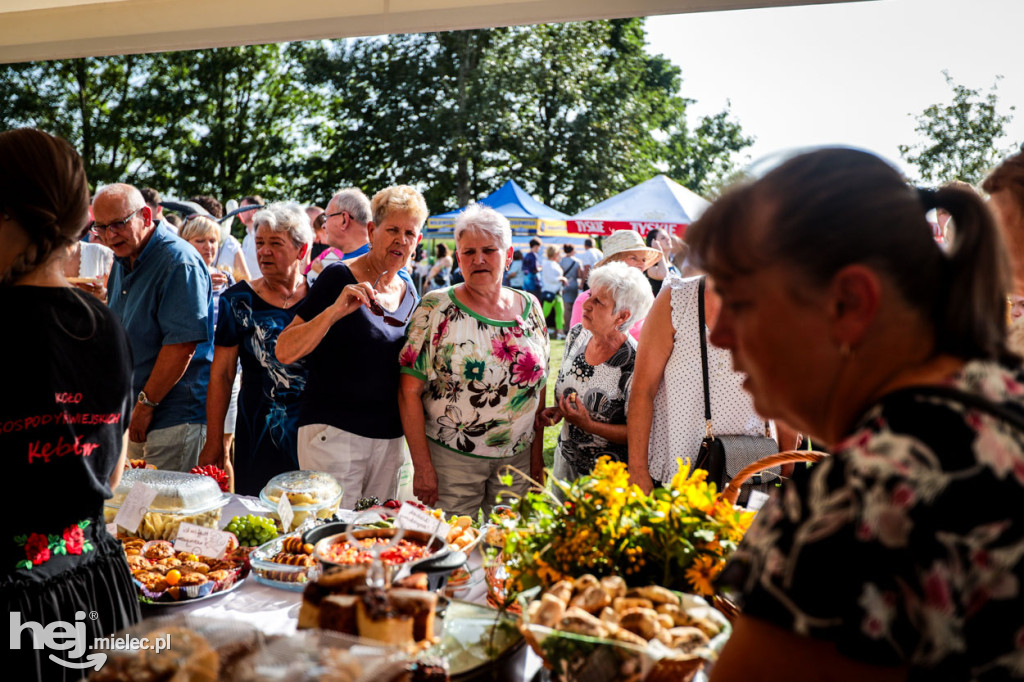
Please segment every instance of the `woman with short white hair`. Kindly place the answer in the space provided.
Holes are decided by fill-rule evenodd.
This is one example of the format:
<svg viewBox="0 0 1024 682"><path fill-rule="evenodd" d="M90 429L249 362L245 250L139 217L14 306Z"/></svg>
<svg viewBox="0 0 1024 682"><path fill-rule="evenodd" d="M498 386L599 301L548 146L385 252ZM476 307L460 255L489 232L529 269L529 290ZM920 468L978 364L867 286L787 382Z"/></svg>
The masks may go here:
<svg viewBox="0 0 1024 682"><path fill-rule="evenodd" d="M622 262L613 262L590 271L590 295L583 305L582 322L573 327L569 332L555 390L557 405L544 409L538 416L537 425L542 428L564 421L555 452L553 474L559 480L572 481L591 472L598 457L608 454L617 461L628 460L626 410L638 344L627 331L650 310L654 299L650 286L641 271Z"/></svg>
<svg viewBox="0 0 1024 682"><path fill-rule="evenodd" d="M199 458L199 465L213 464L226 469L229 454L224 443L224 425L236 372L241 365L242 377L237 413L234 470L235 492L246 495L258 495L267 480L280 473L298 469L296 434L298 417L307 377L306 368L300 364L279 362L274 353L280 332L291 323L308 290L301 268L314 235L307 214L298 204L273 203L255 213L253 220L257 258L262 276L250 282L239 282L221 294L207 399L207 439Z"/></svg>
<svg viewBox="0 0 1024 682"><path fill-rule="evenodd" d="M489 512L497 496L510 490L521 495L528 489L528 481L517 476L510 487L501 480L507 464L538 477L543 469L541 433L535 429L535 416L544 405L549 350L546 326L536 297L501 285L512 259L511 232L507 219L491 209L474 204L456 218L455 233L456 249L465 282L425 294L409 325L406 343L400 355L401 379L399 398L403 426L414 466L414 492L421 502L455 513L475 516L479 509Z"/></svg>

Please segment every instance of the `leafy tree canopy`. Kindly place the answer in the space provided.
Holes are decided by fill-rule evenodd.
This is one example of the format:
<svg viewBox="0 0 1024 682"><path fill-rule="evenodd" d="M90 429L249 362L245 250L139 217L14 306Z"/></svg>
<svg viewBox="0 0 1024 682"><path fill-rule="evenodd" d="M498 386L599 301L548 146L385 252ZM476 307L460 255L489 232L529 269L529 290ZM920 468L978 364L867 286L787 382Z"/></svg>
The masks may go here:
<svg viewBox="0 0 1024 682"><path fill-rule="evenodd" d="M213 194L225 199L252 193L322 204L339 188L357 185L369 194L391 183L411 184L423 191L434 213L467 204L514 178L542 201L567 212L576 212L663 171L699 193L714 189L735 171L735 154L752 143L726 110L688 126L680 69L661 56L647 52L643 18L258 46L0 65L0 128L31 125L62 135L82 151L90 181L98 185L122 180L175 195Z"/></svg>
<svg viewBox="0 0 1024 682"><path fill-rule="evenodd" d="M944 71L945 80L952 90L952 99L947 103L932 104L916 117L916 131L925 141L912 145L899 145L899 151L904 160L915 166L923 180L937 184L955 180L978 184L992 167L1008 154L1012 147L1000 146L1000 142L1005 136L1006 125L1012 120L1012 114L999 114L997 90L999 77L987 93L955 83L948 71ZM1010 105L1009 112L1016 108Z"/></svg>

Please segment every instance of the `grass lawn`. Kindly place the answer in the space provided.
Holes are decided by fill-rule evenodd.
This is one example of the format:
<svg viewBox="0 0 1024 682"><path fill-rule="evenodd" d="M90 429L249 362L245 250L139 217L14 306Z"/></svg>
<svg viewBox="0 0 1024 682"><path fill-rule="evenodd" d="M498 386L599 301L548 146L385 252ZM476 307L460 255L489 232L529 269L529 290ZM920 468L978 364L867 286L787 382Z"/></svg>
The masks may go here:
<svg viewBox="0 0 1024 682"><path fill-rule="evenodd" d="M554 391L564 351L565 340L550 339L550 365L547 386L547 394L546 405L551 406L555 404ZM546 468L552 466L554 450L557 442L558 435L562 427L561 423L554 426L546 428L544 432L544 459Z"/></svg>

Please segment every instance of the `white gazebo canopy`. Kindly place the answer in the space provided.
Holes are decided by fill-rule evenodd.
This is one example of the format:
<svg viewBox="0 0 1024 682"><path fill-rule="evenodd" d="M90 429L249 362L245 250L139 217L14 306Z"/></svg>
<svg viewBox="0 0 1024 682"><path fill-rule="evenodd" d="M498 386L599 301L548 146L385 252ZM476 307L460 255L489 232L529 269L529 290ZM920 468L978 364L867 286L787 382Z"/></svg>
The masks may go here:
<svg viewBox="0 0 1024 682"><path fill-rule="evenodd" d="M0 0L0 63L119 54L181 50L314 39L453 30L511 25L765 7L846 2L853 0L597 0L307 0L286 3L279 0Z"/></svg>

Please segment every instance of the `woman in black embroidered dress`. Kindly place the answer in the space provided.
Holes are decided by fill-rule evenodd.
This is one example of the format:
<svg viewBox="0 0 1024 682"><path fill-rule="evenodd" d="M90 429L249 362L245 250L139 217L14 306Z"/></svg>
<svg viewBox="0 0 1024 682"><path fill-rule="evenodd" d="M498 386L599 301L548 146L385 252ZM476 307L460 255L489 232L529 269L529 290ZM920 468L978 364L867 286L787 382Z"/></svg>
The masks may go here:
<svg viewBox="0 0 1024 682"><path fill-rule="evenodd" d="M978 197L957 187L917 193L888 163L863 151L826 149L795 157L752 184L733 190L713 205L686 234L698 264L712 275L723 305L709 339L729 350L760 415L782 419L834 452L764 506L719 580L720 589L733 588L743 611L712 673L712 680L1005 680L1024 672L1024 591L1024 378L1019 359L1005 349L1005 302L1010 270L994 220ZM956 225L954 242L946 252L935 242L925 214L936 207L949 211Z"/></svg>
<svg viewBox="0 0 1024 682"><path fill-rule="evenodd" d="M80 679L83 669L52 663L52 656L72 664L83 664L95 637L106 636L137 621L140 614L135 588L120 544L105 530L102 511L123 466L123 433L130 407L130 352L123 329L103 303L69 285L63 275L63 258L87 228L89 193L81 158L67 142L32 128L0 132L0 287L10 327L0 338L1 355L32 371L33 381L23 382L11 371L0 389L0 450L5 460L7 506L6 539L0 540L0 608L20 630L20 645L11 645L5 661L20 679ZM35 647L33 632L59 621L83 630L85 638L68 651Z"/></svg>

